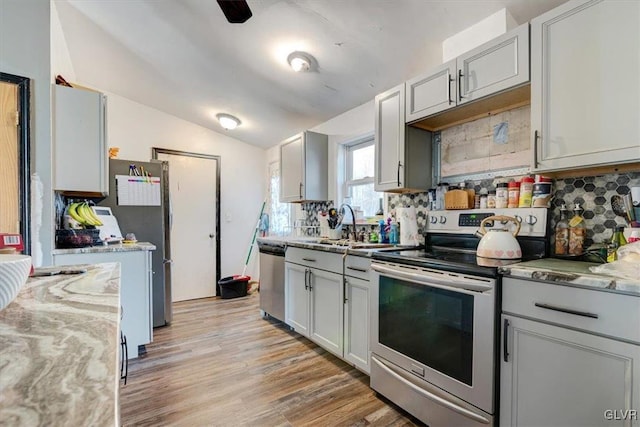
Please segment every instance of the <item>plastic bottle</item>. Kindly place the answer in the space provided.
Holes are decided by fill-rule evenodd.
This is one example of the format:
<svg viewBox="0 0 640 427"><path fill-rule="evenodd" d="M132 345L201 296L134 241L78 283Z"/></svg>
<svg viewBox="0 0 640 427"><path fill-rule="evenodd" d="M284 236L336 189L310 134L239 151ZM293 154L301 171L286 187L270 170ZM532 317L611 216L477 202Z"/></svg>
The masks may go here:
<svg viewBox="0 0 640 427"><path fill-rule="evenodd" d="M520 182L516 181L510 181L508 184L508 208L517 208L519 205Z"/></svg>
<svg viewBox="0 0 640 427"><path fill-rule="evenodd" d="M578 203L574 208L574 215L569 222L569 240L568 255L583 255L584 241L586 233L586 228L582 214L582 210Z"/></svg>
<svg viewBox="0 0 640 427"><path fill-rule="evenodd" d="M555 240L555 255L567 255L569 247L569 226L567 218L568 210L565 204L562 204L560 211L560 219L556 225L554 234Z"/></svg>
<svg viewBox="0 0 640 427"><path fill-rule="evenodd" d="M627 244L626 238L624 236L624 227L620 226L617 226L614 231L612 238L607 248L607 262L612 262L617 260L617 250L623 245Z"/></svg>
<svg viewBox="0 0 640 427"><path fill-rule="evenodd" d="M496 195L495 208L507 208L508 204L508 183L498 183L496 186Z"/></svg>
<svg viewBox="0 0 640 427"><path fill-rule="evenodd" d="M633 228L631 231L630 238L629 236L628 243L639 241L640 241L640 228Z"/></svg>
<svg viewBox="0 0 640 427"><path fill-rule="evenodd" d="M534 180L532 177L527 176L527 177L522 178L520 188L519 203L519 207L531 207L533 190Z"/></svg>
<svg viewBox="0 0 640 427"><path fill-rule="evenodd" d="M396 222L390 224L389 243L397 246L398 242L398 226Z"/></svg>
<svg viewBox="0 0 640 427"><path fill-rule="evenodd" d="M378 239L379 243L388 243L388 237L385 231L385 221L380 219L379 224L379 235Z"/></svg>

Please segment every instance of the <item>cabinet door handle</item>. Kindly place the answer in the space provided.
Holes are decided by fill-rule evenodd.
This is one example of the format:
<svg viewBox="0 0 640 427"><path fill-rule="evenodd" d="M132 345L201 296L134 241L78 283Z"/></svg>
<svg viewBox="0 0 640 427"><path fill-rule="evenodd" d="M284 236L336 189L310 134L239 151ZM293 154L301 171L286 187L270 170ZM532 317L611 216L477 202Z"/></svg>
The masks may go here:
<svg viewBox="0 0 640 427"><path fill-rule="evenodd" d="M347 269L364 273L366 273L370 270L367 269L359 268L358 267L346 266Z"/></svg>
<svg viewBox="0 0 640 427"><path fill-rule="evenodd" d="M538 142L539 134L538 130L534 130L534 145L533 149L534 161L534 169L537 168L538 164Z"/></svg>
<svg viewBox="0 0 640 427"><path fill-rule="evenodd" d="M303 198L302 191L303 185L301 181L299 184L299 198L301 199Z"/></svg>
<svg viewBox="0 0 640 427"><path fill-rule="evenodd" d="M503 334L503 358L504 362L508 362L509 355L508 348L508 335L509 321L508 319L504 319Z"/></svg>
<svg viewBox="0 0 640 427"><path fill-rule="evenodd" d="M464 98L462 94L462 80L463 74L461 69L458 69L458 101L462 101L463 97Z"/></svg>
<svg viewBox="0 0 640 427"><path fill-rule="evenodd" d="M448 73L447 74L448 87L447 90L447 97L449 105L453 104L454 102L451 98L451 84L454 82L454 78Z"/></svg>
<svg viewBox="0 0 640 427"><path fill-rule="evenodd" d="M307 258L302 258L303 261L312 262L316 262L316 260L315 259Z"/></svg>
<svg viewBox="0 0 640 427"><path fill-rule="evenodd" d="M308 290L308 276L309 270L307 269L305 269L305 277L304 282L305 290Z"/></svg>
<svg viewBox="0 0 640 427"><path fill-rule="evenodd" d="M309 281L308 286L309 291L312 291L313 287L312 284L312 280L313 274L311 270L308 270L308 283Z"/></svg>
<svg viewBox="0 0 640 427"><path fill-rule="evenodd" d="M579 316L592 318L597 319L600 317L596 314L587 312L579 311L567 308L555 306L543 303L534 303L535 306L541 308L565 313Z"/></svg>
<svg viewBox="0 0 640 427"><path fill-rule="evenodd" d="M343 279L343 304L346 304L348 301L347 291L347 287L348 281L346 277L344 278Z"/></svg>
<svg viewBox="0 0 640 427"><path fill-rule="evenodd" d="M400 170L401 166L402 166L400 161L398 162L397 173L397 186L399 187L401 186L400 177Z"/></svg>

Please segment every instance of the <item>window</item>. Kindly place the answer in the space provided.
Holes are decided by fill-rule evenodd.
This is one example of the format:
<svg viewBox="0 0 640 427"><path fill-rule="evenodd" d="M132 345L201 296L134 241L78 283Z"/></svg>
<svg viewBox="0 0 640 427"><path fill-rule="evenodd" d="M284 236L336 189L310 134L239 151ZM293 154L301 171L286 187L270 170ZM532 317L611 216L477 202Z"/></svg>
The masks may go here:
<svg viewBox="0 0 640 427"><path fill-rule="evenodd" d="M374 216L379 207L380 194L374 191L374 141L372 136L364 140L345 146L345 166L346 164L344 191L345 201L355 208L357 207L363 211L365 217L370 216Z"/></svg>
<svg viewBox="0 0 640 427"><path fill-rule="evenodd" d="M285 236L289 234L291 227L290 228L291 218L291 209L289 203L280 203L280 167L279 162L274 162L269 164L269 203L268 203L270 215L269 228L269 235Z"/></svg>

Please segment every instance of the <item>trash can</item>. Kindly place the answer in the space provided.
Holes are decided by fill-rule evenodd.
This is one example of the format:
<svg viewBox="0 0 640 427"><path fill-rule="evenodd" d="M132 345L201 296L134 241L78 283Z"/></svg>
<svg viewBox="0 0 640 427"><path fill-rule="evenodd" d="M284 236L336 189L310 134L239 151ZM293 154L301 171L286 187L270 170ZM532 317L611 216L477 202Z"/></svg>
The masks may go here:
<svg viewBox="0 0 640 427"><path fill-rule="evenodd" d="M220 287L221 295L221 299L228 299L247 296L248 284L250 276L233 275L233 276L227 277L220 279L218 283Z"/></svg>

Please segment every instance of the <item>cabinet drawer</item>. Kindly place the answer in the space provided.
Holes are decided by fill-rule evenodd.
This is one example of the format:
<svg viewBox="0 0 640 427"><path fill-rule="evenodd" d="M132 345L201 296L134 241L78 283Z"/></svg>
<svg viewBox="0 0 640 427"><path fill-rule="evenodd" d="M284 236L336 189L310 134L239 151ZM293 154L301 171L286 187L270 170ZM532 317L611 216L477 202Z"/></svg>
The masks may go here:
<svg viewBox="0 0 640 427"><path fill-rule="evenodd" d="M503 291L502 312L575 328L603 335L640 343L640 330L637 326L640 322L640 297L612 293L534 281L505 277L503 281Z"/></svg>
<svg viewBox="0 0 640 427"><path fill-rule="evenodd" d="M370 273L371 259L367 257L363 257L350 255L345 258L345 275L369 281L370 279Z"/></svg>
<svg viewBox="0 0 640 427"><path fill-rule="evenodd" d="M310 267L342 274L342 266L343 260L341 254L325 252L316 250L293 247L288 247L285 254L286 261Z"/></svg>

